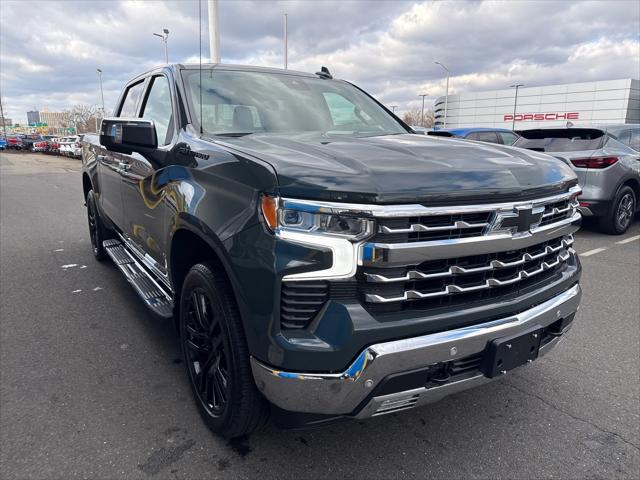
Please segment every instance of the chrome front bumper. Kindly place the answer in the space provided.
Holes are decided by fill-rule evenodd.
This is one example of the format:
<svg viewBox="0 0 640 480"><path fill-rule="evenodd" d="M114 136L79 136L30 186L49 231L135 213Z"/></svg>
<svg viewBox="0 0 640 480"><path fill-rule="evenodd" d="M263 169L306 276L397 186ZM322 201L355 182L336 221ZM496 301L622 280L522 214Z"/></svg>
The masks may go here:
<svg viewBox="0 0 640 480"><path fill-rule="evenodd" d="M344 415L364 418L409 408L436 401L450 394L476 386L492 380L480 373L475 376L433 387L426 387L370 398L364 407L356 410L370 395L376 385L389 375L421 368L434 364L464 358L484 351L488 343L498 338L526 332L535 326L544 328L561 319L569 317L577 311L581 296L581 288L576 284L568 290L541 304L518 314L481 324L423 336L376 344L364 349L344 372L327 374L317 373L286 372L274 369L251 357L251 362L254 378L258 388L272 404L289 411L339 416ZM539 356L544 355L559 342L562 336L557 336L540 348Z"/></svg>

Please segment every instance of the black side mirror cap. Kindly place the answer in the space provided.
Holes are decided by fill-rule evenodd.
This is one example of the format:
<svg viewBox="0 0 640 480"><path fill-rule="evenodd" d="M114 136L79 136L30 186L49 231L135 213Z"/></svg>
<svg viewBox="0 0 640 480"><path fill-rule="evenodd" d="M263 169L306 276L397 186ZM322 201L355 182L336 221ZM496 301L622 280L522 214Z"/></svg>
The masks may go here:
<svg viewBox="0 0 640 480"><path fill-rule="evenodd" d="M150 153L156 150L158 145L154 121L136 118L117 118L104 118L101 123L100 132L100 144L110 151L128 154L133 152L146 153Z"/></svg>

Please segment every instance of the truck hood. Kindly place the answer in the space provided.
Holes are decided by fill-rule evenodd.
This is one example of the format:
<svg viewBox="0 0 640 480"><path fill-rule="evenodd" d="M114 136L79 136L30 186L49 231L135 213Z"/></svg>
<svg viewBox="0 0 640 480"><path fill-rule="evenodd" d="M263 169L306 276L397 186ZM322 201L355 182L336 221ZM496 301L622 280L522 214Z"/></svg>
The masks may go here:
<svg viewBox="0 0 640 480"><path fill-rule="evenodd" d="M269 163L274 169L278 178L280 194L287 197L362 203L461 203L472 200L482 201L526 199L558 192L576 183L576 177L571 168L553 157L536 152L515 148L470 141L410 134L406 134L359 138L338 138L313 134L289 135L253 134L237 138L211 139L219 144Z"/></svg>

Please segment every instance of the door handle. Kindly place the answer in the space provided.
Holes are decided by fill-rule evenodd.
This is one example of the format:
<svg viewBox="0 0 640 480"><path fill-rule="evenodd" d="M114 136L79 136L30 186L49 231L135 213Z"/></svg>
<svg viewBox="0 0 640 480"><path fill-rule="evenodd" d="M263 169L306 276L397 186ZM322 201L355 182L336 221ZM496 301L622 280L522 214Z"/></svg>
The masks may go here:
<svg viewBox="0 0 640 480"><path fill-rule="evenodd" d="M118 165L119 169L124 170L122 171L127 171L131 169L131 164L122 162L119 162Z"/></svg>

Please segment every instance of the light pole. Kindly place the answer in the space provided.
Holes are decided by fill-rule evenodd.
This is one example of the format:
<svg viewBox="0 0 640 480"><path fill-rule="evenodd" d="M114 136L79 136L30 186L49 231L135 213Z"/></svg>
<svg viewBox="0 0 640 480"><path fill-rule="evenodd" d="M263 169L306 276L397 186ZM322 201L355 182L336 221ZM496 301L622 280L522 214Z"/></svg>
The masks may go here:
<svg viewBox="0 0 640 480"><path fill-rule="evenodd" d="M99 77L100 91L101 95L102 111L102 116L104 117L105 110L104 101L103 89L102 80L102 70L99 68L97 68L97 72Z"/></svg>
<svg viewBox="0 0 640 480"><path fill-rule="evenodd" d="M2 100L0 95L0 117L2 120L2 124L5 141L7 138L6 127L6 123L5 119L2 104Z"/></svg>
<svg viewBox="0 0 640 480"><path fill-rule="evenodd" d="M515 130L515 119L517 107L518 91L519 87L521 87L525 85L523 84L513 84L515 85L510 85L510 88L515 88L514 112L513 114L512 125L512 130Z"/></svg>
<svg viewBox="0 0 640 480"><path fill-rule="evenodd" d="M435 64L439 65L445 70L447 74L446 81L446 87L445 104L444 123L443 127L446 128L447 119L448 101L449 81L450 73L448 68L441 63L437 61L436 60Z"/></svg>
<svg viewBox="0 0 640 480"><path fill-rule="evenodd" d="M284 69L288 69L288 14L285 13L284 16Z"/></svg>
<svg viewBox="0 0 640 480"><path fill-rule="evenodd" d="M392 109L392 113L395 113L395 109L397 108L397 105L391 105L390 108Z"/></svg>
<svg viewBox="0 0 640 480"><path fill-rule="evenodd" d="M422 101L421 118L421 126L424 127L424 105L425 97L429 95L427 94L419 94L418 96L422 97Z"/></svg>
<svg viewBox="0 0 640 480"><path fill-rule="evenodd" d="M208 0L208 10L209 32L210 62L218 64L221 60L220 51L220 40L218 8L218 0Z"/></svg>
<svg viewBox="0 0 640 480"><path fill-rule="evenodd" d="M163 28L163 33L161 34L157 33L153 33L153 35L158 37L162 39L164 43L165 57L165 63L168 64L168 43L167 41L169 33L169 29Z"/></svg>

